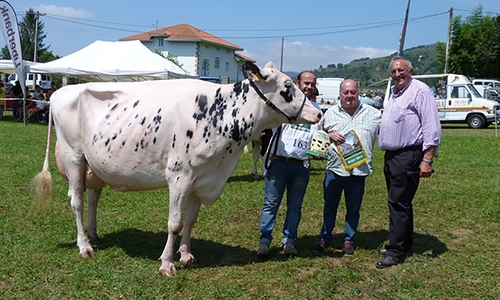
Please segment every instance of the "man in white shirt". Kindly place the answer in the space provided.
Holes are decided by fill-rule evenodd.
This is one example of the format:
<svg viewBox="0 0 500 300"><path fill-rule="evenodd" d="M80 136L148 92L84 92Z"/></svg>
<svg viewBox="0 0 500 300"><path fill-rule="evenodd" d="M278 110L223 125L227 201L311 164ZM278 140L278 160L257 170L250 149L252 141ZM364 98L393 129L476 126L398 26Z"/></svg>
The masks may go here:
<svg viewBox="0 0 500 300"><path fill-rule="evenodd" d="M354 240L360 217L360 209L363 197L366 177L372 173L372 165L371 161L373 150L381 119L381 114L379 110L358 100L359 89L355 80L347 79L340 84L340 105L334 106L328 109L323 118L323 127L332 142L333 153L332 158L327 164L324 182L324 206L323 225L321 231L321 240L313 249L317 252L323 252L332 244L333 238L332 232L334 228L339 204L343 191L345 195L346 205L346 223L342 248L345 255L354 255ZM337 152L334 143L345 143L345 134L353 129L359 138L368 158L367 162L348 171L345 168L341 158Z"/></svg>

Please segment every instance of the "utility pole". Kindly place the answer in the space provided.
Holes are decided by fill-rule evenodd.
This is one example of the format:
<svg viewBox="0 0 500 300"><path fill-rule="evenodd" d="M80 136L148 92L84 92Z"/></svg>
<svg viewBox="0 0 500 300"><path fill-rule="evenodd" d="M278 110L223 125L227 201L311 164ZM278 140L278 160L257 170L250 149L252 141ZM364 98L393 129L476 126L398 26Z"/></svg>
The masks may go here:
<svg viewBox="0 0 500 300"><path fill-rule="evenodd" d="M47 14L43 13L45 14L42 14L38 11L36 11L35 22L35 29L34 46L34 56L33 61L36 62L37 60L37 54L38 36L38 30L39 20L39 16L43 16Z"/></svg>
<svg viewBox="0 0 500 300"><path fill-rule="evenodd" d="M449 65L448 61L449 57L449 50L451 37L451 33L453 14L453 7L451 7L449 13L450 11L449 18L449 23L447 40L445 56L445 60L444 71L445 74L448 73Z"/></svg>
<svg viewBox="0 0 500 300"><path fill-rule="evenodd" d="M402 56L403 55L404 43L405 39L406 31L408 20L409 11L410 7L410 0L408 0L406 12L404 21L402 29L400 38L399 47L398 56Z"/></svg>
<svg viewBox="0 0 500 300"><path fill-rule="evenodd" d="M282 71L283 64L283 60L284 44L284 37L282 37L282 44L281 53L280 68L281 73Z"/></svg>

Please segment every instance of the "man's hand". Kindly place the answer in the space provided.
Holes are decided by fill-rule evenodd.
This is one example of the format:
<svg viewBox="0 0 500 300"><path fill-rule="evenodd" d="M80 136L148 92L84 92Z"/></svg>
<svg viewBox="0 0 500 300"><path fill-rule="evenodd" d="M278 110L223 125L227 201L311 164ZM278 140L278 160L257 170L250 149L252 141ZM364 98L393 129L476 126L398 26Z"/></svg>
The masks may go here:
<svg viewBox="0 0 500 300"><path fill-rule="evenodd" d="M328 135L330 139L331 140L337 143L341 143L345 142L345 137L342 133L335 131L331 131L333 132L329 132Z"/></svg>
<svg viewBox="0 0 500 300"><path fill-rule="evenodd" d="M427 163L422 161L420 164L419 169L420 167L420 177L422 178L426 178L431 176L433 172L433 170L431 165Z"/></svg>

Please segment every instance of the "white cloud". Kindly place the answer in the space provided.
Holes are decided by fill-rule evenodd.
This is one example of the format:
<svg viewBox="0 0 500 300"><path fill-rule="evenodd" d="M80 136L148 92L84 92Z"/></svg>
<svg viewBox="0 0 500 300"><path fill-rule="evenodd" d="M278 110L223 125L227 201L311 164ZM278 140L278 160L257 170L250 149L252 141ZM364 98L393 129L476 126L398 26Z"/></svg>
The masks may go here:
<svg viewBox="0 0 500 300"><path fill-rule="evenodd" d="M396 49L381 49L369 47L357 47L355 48L347 46L339 47L314 45L306 42L297 41L293 42L285 42L283 57L283 70L299 72L305 70L317 69L320 65L324 67L329 64L336 63L348 63L355 59L365 58L367 57L372 58L383 57L391 54L397 51ZM243 54L256 60L258 65L264 65L269 61L273 61L279 69L281 61L281 41L268 43L263 47L258 48L246 49Z"/></svg>
<svg viewBox="0 0 500 300"><path fill-rule="evenodd" d="M32 6L32 9L41 13L46 13L52 15L63 17L78 18L89 19L93 18L93 14L83 9L77 9L70 7L59 6L42 4L37 6Z"/></svg>

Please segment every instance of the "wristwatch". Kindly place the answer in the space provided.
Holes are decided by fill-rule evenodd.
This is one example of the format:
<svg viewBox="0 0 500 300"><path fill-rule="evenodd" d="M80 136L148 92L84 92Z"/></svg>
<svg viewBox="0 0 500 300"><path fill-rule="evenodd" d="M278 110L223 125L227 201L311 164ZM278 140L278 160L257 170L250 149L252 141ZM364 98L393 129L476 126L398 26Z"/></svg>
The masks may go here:
<svg viewBox="0 0 500 300"><path fill-rule="evenodd" d="M421 160L426 163L427 163L432 166L433 162L432 158L431 160L429 160L424 158L424 159Z"/></svg>

